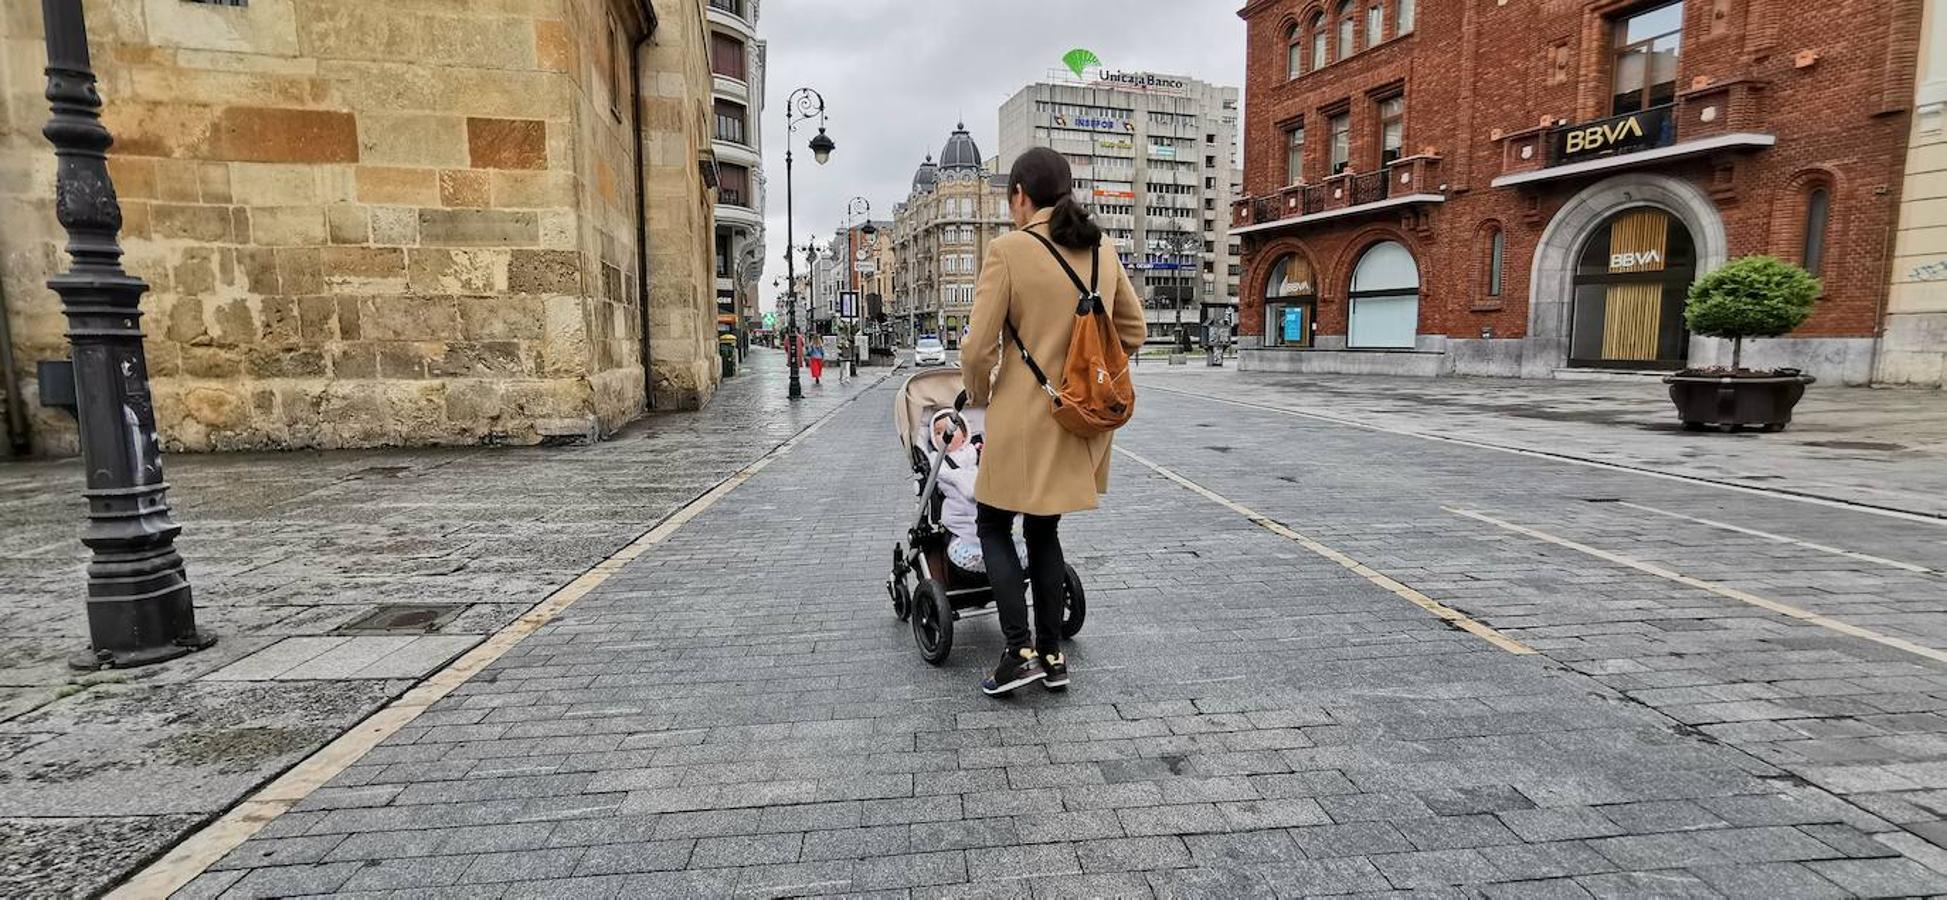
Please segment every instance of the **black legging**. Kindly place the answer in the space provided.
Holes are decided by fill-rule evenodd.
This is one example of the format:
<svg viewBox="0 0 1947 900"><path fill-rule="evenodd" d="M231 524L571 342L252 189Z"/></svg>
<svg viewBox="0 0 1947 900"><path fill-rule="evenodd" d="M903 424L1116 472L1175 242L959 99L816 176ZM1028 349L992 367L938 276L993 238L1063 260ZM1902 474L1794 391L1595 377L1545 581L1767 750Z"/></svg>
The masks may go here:
<svg viewBox="0 0 1947 900"><path fill-rule="evenodd" d="M1030 647L1045 655L1059 652L1065 600L1065 565L1058 533L1059 516L1021 515L1035 602L1034 631L1030 635L1023 570L1012 537L1012 524L1017 513L978 503L976 523L987 574L994 594L998 615L1010 652Z"/></svg>

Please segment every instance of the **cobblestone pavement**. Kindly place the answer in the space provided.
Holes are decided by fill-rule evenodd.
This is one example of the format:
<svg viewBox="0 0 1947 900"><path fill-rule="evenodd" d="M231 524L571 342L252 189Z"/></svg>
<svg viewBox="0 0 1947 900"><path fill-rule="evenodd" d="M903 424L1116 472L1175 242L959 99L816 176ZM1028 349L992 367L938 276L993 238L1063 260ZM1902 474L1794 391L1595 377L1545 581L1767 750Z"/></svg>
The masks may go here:
<svg viewBox="0 0 1947 900"><path fill-rule="evenodd" d="M80 468L76 460L0 463L0 578L7 584L0 610L0 896L90 890L152 855L471 646L701 492L865 388L809 387L803 404L786 403L781 354L758 349L745 373L726 382L708 412L654 416L611 440L594 446L171 456L166 462L201 624L221 637L211 650L162 666L75 680L63 660L84 646ZM445 622L431 635L342 633L341 629L383 604L428 604Z"/></svg>
<svg viewBox="0 0 1947 900"><path fill-rule="evenodd" d="M1898 896L1947 892L1940 810L1947 809L1947 638L1943 526L1380 432L1147 389L1103 510L1064 522L1068 556L1088 583L1089 625L1069 648L1077 679L1069 692L988 700L973 685L1001 648L991 619L962 621L947 666L927 667L884 600L884 565L914 506L888 420L892 388L884 384L557 617L191 883L179 896L529 896L1241 897L1412 892L1438 896ZM1471 618L1519 644L1494 643L1427 612L1412 597ZM1698 522L1755 523L1784 542ZM1210 381L1205 390L1257 390L1250 381Z"/></svg>
<svg viewBox="0 0 1947 900"><path fill-rule="evenodd" d="M1356 421L1373 426L1522 448L1761 487L1801 492L1947 517L1947 394L1937 390L1873 389L1813 386L1799 406L1789 430L1778 434L1684 433L1664 386L1659 380L1559 381L1482 378L1414 378L1286 375L1144 364L1143 378L1156 387L1204 392Z"/></svg>

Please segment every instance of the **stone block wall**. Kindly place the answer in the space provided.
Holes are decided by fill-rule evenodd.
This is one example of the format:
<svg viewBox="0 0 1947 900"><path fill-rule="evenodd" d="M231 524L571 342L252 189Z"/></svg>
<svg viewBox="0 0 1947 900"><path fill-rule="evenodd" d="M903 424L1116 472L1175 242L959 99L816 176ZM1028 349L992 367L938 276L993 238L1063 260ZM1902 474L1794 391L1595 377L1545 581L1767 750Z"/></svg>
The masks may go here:
<svg viewBox="0 0 1947 900"><path fill-rule="evenodd" d="M87 5L92 46L114 145L110 167L124 206L127 267L152 286L142 305L159 426L170 449L205 450L541 441L553 437L594 438L637 416L644 407L628 53L649 26L638 0L260 0L243 7L133 0ZM46 117L38 4L21 2L0 11L0 103L0 269L27 396L36 360L65 357L64 322L44 280L61 266L61 233L52 213L52 153L38 132ZM73 426L59 413L35 409L33 435L43 452L72 450Z"/></svg>
<svg viewBox="0 0 1947 900"><path fill-rule="evenodd" d="M721 377L717 341L714 259L714 193L698 177L699 166L713 161L711 79L707 56L693 51L692 45L708 46L703 0L652 0L658 21L656 35L643 49L641 90L645 132L643 148L646 203L652 211L647 223L648 300L652 363L650 377L656 408L678 410L697 409L708 403Z"/></svg>

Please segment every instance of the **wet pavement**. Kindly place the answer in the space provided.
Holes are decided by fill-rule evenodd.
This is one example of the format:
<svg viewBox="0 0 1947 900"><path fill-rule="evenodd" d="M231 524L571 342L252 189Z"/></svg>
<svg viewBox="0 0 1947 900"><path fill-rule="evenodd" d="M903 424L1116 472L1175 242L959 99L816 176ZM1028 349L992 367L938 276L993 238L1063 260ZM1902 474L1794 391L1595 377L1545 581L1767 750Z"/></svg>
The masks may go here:
<svg viewBox="0 0 1947 900"><path fill-rule="evenodd" d="M880 385L642 553L217 862L179 896L564 896L1227 897L1416 893L1438 896L1911 896L1947 891L1947 521L1911 514L1543 456L1547 452L1652 462L1668 451L1625 422L1525 416L1406 399L1449 382L1338 382L1330 412L1298 407L1311 383L1143 367L1139 417L1120 437L1112 491L1101 510L1062 522L1067 554L1088 585L1088 626L1069 646L1075 686L991 701L974 686L1001 649L992 619L962 620L945 666L925 665L885 599L884 566L913 509L911 481L889 430L891 385ZM1833 497L1871 482L1875 504L1934 499L1925 465L1817 464L1815 450L1728 436L1708 454L1726 472L1784 472ZM1524 408L1614 400L1647 417L1650 402L1617 388L1506 383ZM1828 440L1915 445L1937 419L1896 413ZM1863 392L1808 400L1805 436L1816 409L1876 409Z"/></svg>
<svg viewBox="0 0 1947 900"><path fill-rule="evenodd" d="M200 624L221 637L213 649L162 666L77 678L64 667L67 656L86 646L79 462L0 462L0 577L7 585L0 624L0 896L83 895L108 884L490 634L708 488L856 394L888 370L872 369L850 386L810 387L802 404L787 403L782 355L758 348L744 373L726 382L707 412L653 416L598 446L172 456L166 462ZM390 621L358 621L377 610L402 605Z"/></svg>

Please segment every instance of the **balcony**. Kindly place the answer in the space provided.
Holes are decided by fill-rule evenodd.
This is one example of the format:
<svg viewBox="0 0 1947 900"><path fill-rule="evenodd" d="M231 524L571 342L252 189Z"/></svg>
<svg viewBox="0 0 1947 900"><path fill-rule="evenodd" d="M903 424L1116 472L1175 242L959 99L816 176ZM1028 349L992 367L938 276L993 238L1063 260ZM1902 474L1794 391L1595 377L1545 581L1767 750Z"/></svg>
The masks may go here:
<svg viewBox="0 0 1947 900"><path fill-rule="evenodd" d="M1603 174L1617 170L1730 151L1756 151L1775 145L1777 136L1763 130L1763 82L1745 78L1713 82L1700 79L1699 83L1679 95L1674 103L1628 114L1570 124L1558 124L1552 119L1522 130L1494 135L1503 147L1502 173L1490 183L1497 188L1551 180Z"/></svg>
<svg viewBox="0 0 1947 900"><path fill-rule="evenodd" d="M1379 170L1364 173L1346 172L1328 177L1321 183L1291 185L1271 195L1246 198L1233 204L1231 234L1241 234L1390 211L1400 211L1445 201L1445 186L1439 182L1440 156L1423 155L1399 159Z"/></svg>

